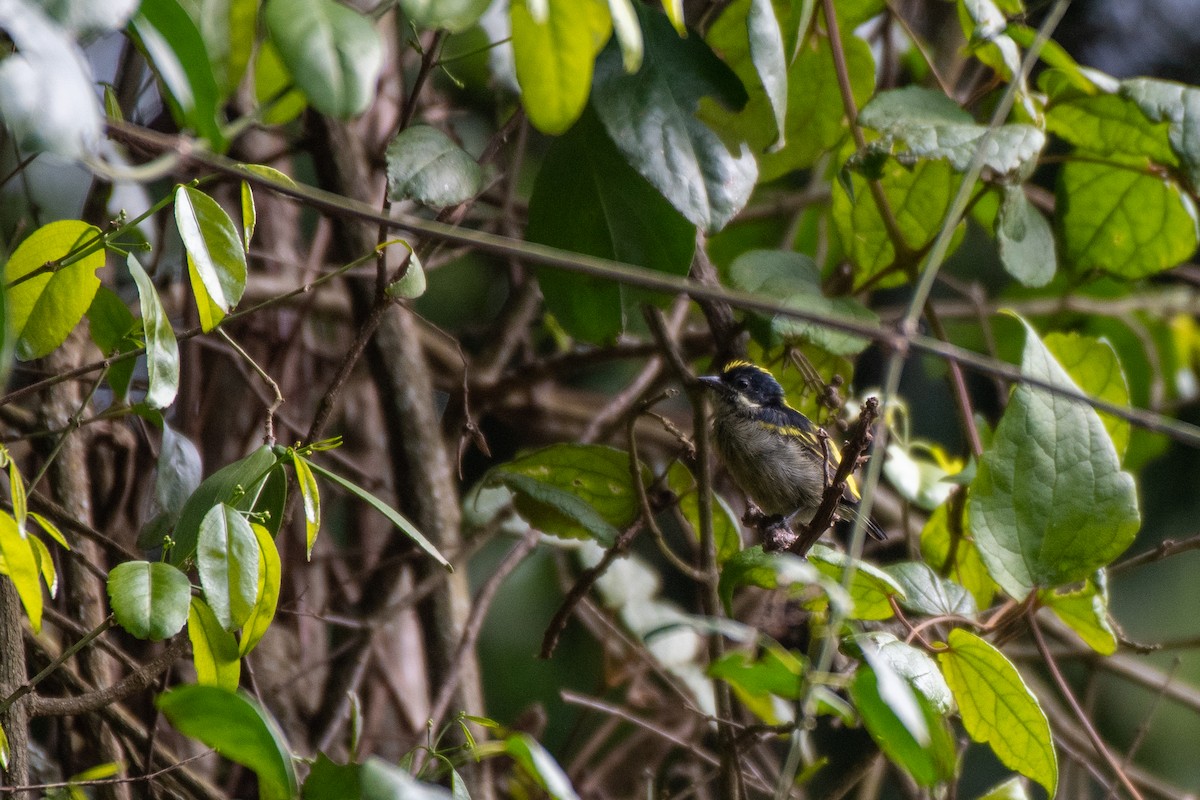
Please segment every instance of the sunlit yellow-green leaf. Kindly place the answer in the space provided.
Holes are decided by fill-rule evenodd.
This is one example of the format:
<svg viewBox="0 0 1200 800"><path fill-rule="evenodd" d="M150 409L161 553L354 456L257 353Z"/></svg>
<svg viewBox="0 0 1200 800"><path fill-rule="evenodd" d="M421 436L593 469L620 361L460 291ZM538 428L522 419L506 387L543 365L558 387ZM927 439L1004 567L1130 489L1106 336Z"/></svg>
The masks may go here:
<svg viewBox="0 0 1200 800"><path fill-rule="evenodd" d="M192 597L188 614L188 635L192 645L193 657L198 684L216 686L233 691L237 689L240 677L240 660L238 644L233 635L223 628L210 608L201 598Z"/></svg>

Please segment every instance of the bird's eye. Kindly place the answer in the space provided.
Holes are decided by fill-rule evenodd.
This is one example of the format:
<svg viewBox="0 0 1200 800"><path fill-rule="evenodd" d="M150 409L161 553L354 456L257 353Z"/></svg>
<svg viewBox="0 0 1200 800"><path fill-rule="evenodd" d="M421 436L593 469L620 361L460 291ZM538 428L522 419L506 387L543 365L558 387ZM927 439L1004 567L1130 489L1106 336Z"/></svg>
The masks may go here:
<svg viewBox="0 0 1200 800"><path fill-rule="evenodd" d="M735 387L740 390L747 390L750 385L749 380L745 378L740 378L735 381Z"/></svg>

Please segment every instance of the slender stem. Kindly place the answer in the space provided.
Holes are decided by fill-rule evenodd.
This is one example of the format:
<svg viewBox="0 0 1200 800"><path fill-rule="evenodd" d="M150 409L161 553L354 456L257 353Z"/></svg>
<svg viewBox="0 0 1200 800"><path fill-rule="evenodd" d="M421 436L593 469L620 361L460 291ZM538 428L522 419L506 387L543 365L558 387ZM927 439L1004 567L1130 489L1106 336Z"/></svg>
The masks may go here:
<svg viewBox="0 0 1200 800"><path fill-rule="evenodd" d="M81 650L86 647L95 639L111 628L115 623L114 617L110 615L101 624L94 628L70 646L42 670L15 690L8 696L0 701L0 714L4 713L15 702L29 693L42 681L51 675L64 663Z"/></svg>
<svg viewBox="0 0 1200 800"><path fill-rule="evenodd" d="M269 445L275 441L274 428L274 419L276 411L284 402L284 398L276 381L222 328L217 328L218 335L222 338L243 358L271 389L274 395L274 401L268 406L265 427L265 440Z"/></svg>

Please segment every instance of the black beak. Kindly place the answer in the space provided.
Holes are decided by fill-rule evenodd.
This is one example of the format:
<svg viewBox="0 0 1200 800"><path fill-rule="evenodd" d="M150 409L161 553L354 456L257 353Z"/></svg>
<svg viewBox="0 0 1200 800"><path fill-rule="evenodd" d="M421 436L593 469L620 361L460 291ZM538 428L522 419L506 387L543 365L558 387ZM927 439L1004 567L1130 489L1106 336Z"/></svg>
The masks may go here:
<svg viewBox="0 0 1200 800"><path fill-rule="evenodd" d="M724 391L725 387L719 376L705 375L707 376L698 376L697 381L704 387L717 391Z"/></svg>

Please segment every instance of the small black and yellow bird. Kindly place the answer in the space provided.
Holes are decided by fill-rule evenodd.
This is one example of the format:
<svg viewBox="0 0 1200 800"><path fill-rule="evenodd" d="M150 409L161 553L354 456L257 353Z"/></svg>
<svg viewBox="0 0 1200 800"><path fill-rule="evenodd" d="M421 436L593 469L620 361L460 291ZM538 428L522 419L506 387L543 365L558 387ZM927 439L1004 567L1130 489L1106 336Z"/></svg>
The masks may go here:
<svg viewBox="0 0 1200 800"><path fill-rule="evenodd" d="M822 443L816 426L804 415L787 404L782 386L769 371L746 361L732 361L719 374L698 378L716 397L712 425L714 442L724 464L740 487L764 514L781 518L785 521L810 522L819 507L826 487L834 477L839 457L837 447L831 442ZM838 509L842 517L852 519L858 516L859 490L851 477ZM864 523L869 534L877 539L885 539L885 533L868 517Z"/></svg>

